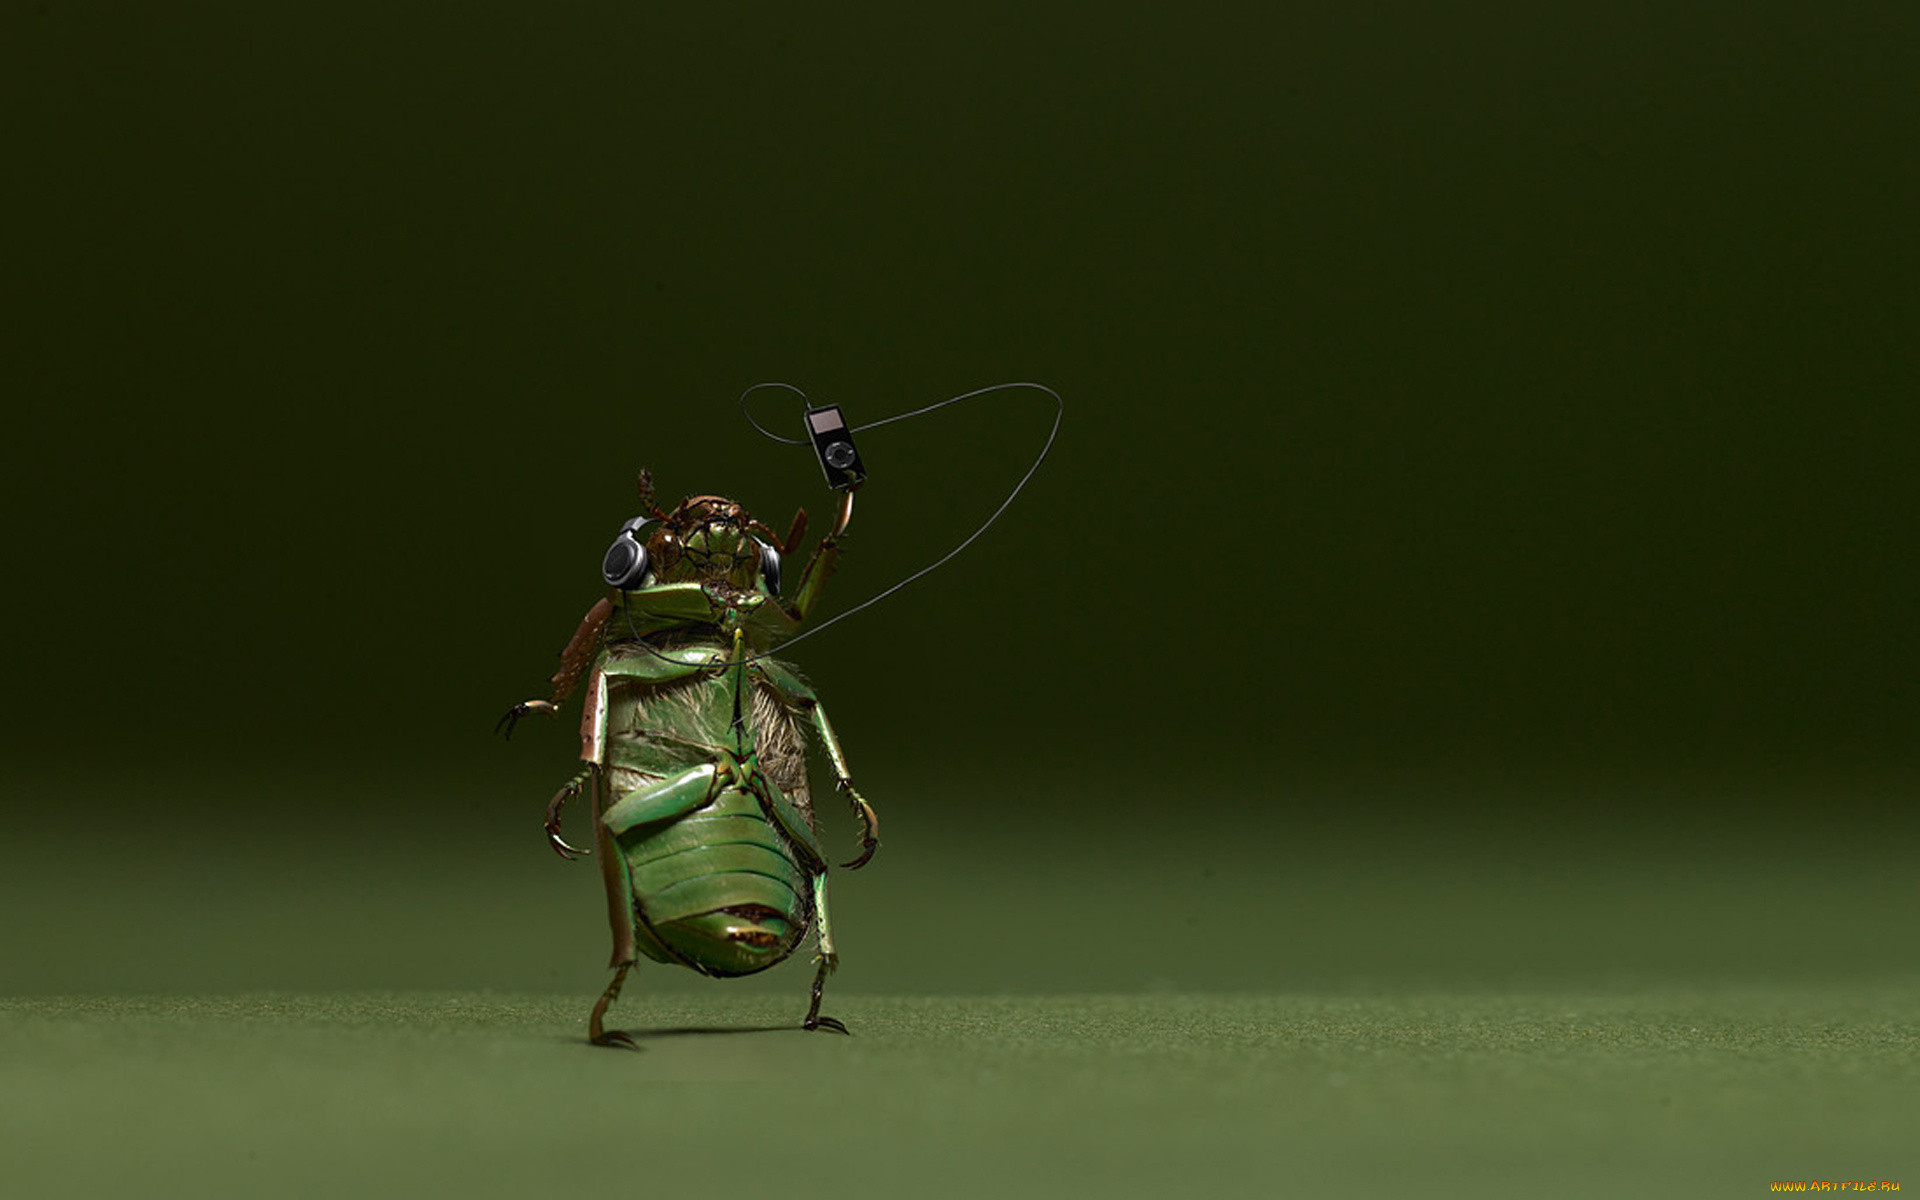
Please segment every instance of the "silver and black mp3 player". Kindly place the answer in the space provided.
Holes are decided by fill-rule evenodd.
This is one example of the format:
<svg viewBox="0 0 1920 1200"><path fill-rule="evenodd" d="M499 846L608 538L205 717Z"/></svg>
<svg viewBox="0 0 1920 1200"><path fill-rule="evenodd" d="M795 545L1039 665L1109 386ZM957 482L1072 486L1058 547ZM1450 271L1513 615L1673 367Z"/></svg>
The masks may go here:
<svg viewBox="0 0 1920 1200"><path fill-rule="evenodd" d="M829 405L806 410L805 418L807 429L828 484L833 489L851 492L865 481L864 468L847 424L838 406Z"/></svg>

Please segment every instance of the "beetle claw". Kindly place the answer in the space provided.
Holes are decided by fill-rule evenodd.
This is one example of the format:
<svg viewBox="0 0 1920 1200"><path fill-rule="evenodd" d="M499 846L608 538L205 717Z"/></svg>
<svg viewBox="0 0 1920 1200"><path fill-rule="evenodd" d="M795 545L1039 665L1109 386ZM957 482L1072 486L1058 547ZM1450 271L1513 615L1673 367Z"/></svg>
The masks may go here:
<svg viewBox="0 0 1920 1200"><path fill-rule="evenodd" d="M840 865L845 869L858 869L871 860L879 845L877 814L853 786L850 779L843 778L837 781L836 786L847 798L861 824L861 837L862 853L853 860Z"/></svg>
<svg viewBox="0 0 1920 1200"><path fill-rule="evenodd" d="M809 1031L824 1029L845 1035L851 1033L844 1024L835 1018L820 1015L819 1010L821 1006L825 979L837 967L838 955L826 948L825 941L816 957L817 967L811 989L811 999L807 1013L802 1023L802 1029Z"/></svg>
<svg viewBox="0 0 1920 1200"><path fill-rule="evenodd" d="M863 839L861 854L853 860L840 864L843 869L856 870L867 864L873 857L879 846L878 841L873 839Z"/></svg>
<svg viewBox="0 0 1920 1200"><path fill-rule="evenodd" d="M591 1044L608 1048L618 1048L639 1051L640 1047L636 1040L629 1034L620 1030L605 1031L591 1040Z"/></svg>
<svg viewBox="0 0 1920 1200"><path fill-rule="evenodd" d="M579 794L582 784L582 776L577 776L562 786L549 802L543 827L549 839L550 845L560 857L567 861L585 855L587 851L571 846L562 837L562 810L568 800Z"/></svg>
<svg viewBox="0 0 1920 1200"><path fill-rule="evenodd" d="M511 708L495 723L494 732L503 734L509 741L519 720L533 712L543 712L549 714L556 712L556 707L553 703L543 700L531 700L518 703Z"/></svg>

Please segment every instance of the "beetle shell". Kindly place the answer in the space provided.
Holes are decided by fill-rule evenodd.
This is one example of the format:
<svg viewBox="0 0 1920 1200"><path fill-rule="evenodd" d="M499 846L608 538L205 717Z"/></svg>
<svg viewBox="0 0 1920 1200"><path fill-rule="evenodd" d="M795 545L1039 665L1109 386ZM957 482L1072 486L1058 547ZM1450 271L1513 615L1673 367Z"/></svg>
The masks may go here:
<svg viewBox="0 0 1920 1200"><path fill-rule="evenodd" d="M731 754L735 674L724 669L725 652L718 643L698 638L664 653L617 642L607 648L595 673L597 752L603 766L597 806L617 854L623 902L609 907L618 938L629 920L634 950L658 961L687 965L708 975L735 976L763 970L787 958L812 924L811 876L823 867L813 831L803 738L791 708L759 669L743 682L751 690L753 766L743 767Z"/></svg>

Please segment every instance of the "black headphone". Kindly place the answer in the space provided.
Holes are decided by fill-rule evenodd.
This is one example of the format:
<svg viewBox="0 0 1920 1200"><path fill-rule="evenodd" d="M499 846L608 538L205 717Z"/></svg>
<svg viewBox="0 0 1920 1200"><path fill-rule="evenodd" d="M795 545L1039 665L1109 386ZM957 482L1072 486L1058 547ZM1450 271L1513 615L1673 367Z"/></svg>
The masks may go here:
<svg viewBox="0 0 1920 1200"><path fill-rule="evenodd" d="M647 572L649 563L645 534L649 526L657 524L654 518L635 517L624 524L603 559L602 569L603 579L610 585L624 591L638 588Z"/></svg>
<svg viewBox="0 0 1920 1200"><path fill-rule="evenodd" d="M636 517L625 522L603 559L602 574L606 583L623 591L638 589L642 584L650 566L646 543L649 527L659 523L656 518ZM754 542L759 547L761 574L770 592L777 596L780 590L781 576L781 557L777 549L755 537Z"/></svg>

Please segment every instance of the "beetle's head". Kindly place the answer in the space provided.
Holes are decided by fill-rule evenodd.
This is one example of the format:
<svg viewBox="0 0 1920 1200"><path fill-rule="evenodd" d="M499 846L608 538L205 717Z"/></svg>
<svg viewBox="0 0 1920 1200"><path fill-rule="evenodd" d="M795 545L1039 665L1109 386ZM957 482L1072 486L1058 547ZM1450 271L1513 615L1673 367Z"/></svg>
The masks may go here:
<svg viewBox="0 0 1920 1200"><path fill-rule="evenodd" d="M703 495L686 498L652 528L646 542L655 580L661 583L697 582L751 593L764 576L769 592L779 593L779 554L774 545L777 537L738 503L721 496Z"/></svg>
<svg viewBox="0 0 1920 1200"><path fill-rule="evenodd" d="M601 563L604 582L626 593L658 586L695 583L723 603L741 602L754 595L779 597L781 557L776 536L735 501L716 495L692 495L668 512L654 504L651 474L643 470L638 478L643 513L625 522Z"/></svg>

